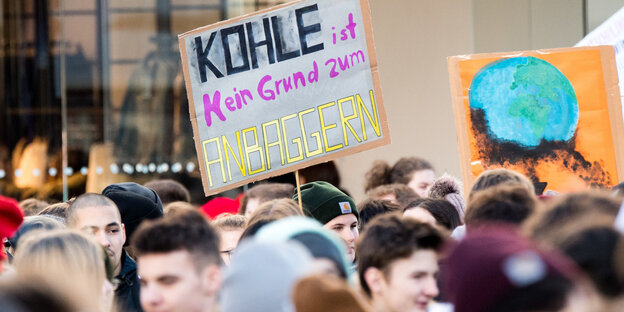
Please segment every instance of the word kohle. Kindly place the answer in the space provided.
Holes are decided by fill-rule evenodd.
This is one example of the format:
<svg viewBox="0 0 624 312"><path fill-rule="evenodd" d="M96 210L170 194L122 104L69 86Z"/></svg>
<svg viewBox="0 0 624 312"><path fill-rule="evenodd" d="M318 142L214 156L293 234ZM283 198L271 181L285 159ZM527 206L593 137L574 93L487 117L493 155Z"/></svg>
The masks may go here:
<svg viewBox="0 0 624 312"><path fill-rule="evenodd" d="M186 86L190 104L190 113L204 188L207 195L251 182L389 143L390 137L382 101L373 42L368 2L363 0L320 0L316 1L299 1L197 29L179 36Z"/></svg>

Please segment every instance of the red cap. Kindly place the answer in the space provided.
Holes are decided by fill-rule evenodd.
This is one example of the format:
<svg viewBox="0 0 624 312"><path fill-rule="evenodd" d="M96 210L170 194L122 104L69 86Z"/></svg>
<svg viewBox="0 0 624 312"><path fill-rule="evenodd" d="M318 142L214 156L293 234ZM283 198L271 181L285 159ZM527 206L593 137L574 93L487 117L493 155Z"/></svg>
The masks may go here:
<svg viewBox="0 0 624 312"><path fill-rule="evenodd" d="M23 213L18 204L18 202L13 199L1 196L0 197L0 242L5 238L10 238L16 231L22 222L24 217ZM3 260L5 257L5 253L0 250L0 260ZM2 267L0 262L0 272L2 271Z"/></svg>
<svg viewBox="0 0 624 312"><path fill-rule="evenodd" d="M18 202L13 199L1 196L0 197L0 239L8 238L12 236L18 228L22 222L24 217L23 213L18 204Z"/></svg>
<svg viewBox="0 0 624 312"><path fill-rule="evenodd" d="M235 200L225 197L218 197L211 200L205 204L200 208L201 212L208 216L212 221L218 216L225 213L237 214L239 209L239 203Z"/></svg>

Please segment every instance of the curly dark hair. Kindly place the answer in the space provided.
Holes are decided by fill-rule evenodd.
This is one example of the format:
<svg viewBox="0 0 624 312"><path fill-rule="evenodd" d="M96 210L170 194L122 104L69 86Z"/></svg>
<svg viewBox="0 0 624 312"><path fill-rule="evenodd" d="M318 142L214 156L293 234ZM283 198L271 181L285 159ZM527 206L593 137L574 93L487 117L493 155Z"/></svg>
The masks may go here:
<svg viewBox="0 0 624 312"><path fill-rule="evenodd" d="M428 249L438 252L441 248L444 242L444 238L438 230L432 226L409 218L402 218L399 214L391 213L376 218L369 224L363 233L357 246L358 274L362 288L368 296L372 295L364 277L364 274L368 268L373 267L383 271L389 268L392 262L398 259L407 258L411 256L414 252L419 250Z"/></svg>
<svg viewBox="0 0 624 312"><path fill-rule="evenodd" d="M221 260L219 250L219 237L215 230L199 212L193 211L186 211L172 216L152 221L148 220L144 221L135 232L132 239L132 244L138 258L146 254L161 254L183 250L189 252L198 270L210 264L220 264Z"/></svg>

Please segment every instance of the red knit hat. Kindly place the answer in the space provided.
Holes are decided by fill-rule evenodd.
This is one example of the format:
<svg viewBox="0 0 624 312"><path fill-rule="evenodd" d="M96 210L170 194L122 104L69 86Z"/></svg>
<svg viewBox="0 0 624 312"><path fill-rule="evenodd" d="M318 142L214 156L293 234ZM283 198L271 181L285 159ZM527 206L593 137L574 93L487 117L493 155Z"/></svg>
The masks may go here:
<svg viewBox="0 0 624 312"><path fill-rule="evenodd" d="M0 196L0 239L8 238L12 236L22 222L24 217L23 213L21 209L18 204L18 202L11 198Z"/></svg>
<svg viewBox="0 0 624 312"><path fill-rule="evenodd" d="M0 242L6 238L10 238L15 232L18 228L22 222L24 217L23 213L18 204L18 202L13 199L1 196L0 197ZM0 260L6 259L4 252L0 252ZM1 263L0 265L0 271L2 271Z"/></svg>
<svg viewBox="0 0 624 312"><path fill-rule="evenodd" d="M225 197L217 197L204 204L200 209L202 213L207 216L212 220L213 220L218 216L225 213L237 214L239 209L239 203L235 200Z"/></svg>
<svg viewBox="0 0 624 312"><path fill-rule="evenodd" d="M492 307L500 303L515 291L549 278L559 276L572 280L575 270L573 264L563 256L537 249L531 241L519 235L514 229L500 226L489 226L469 231L467 236L450 250L444 267L445 289L449 294L457 312L473 312L490 311Z"/></svg>

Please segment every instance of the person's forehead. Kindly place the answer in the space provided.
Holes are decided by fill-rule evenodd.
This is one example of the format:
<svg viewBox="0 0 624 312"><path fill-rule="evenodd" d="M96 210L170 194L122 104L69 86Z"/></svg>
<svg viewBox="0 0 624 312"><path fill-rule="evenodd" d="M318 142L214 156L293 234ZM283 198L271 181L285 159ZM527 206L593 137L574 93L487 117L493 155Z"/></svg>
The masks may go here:
<svg viewBox="0 0 624 312"><path fill-rule="evenodd" d="M104 226L108 225L112 223L116 223L121 224L121 219L118 211L116 207L110 206L95 206L91 207L86 207L79 209L75 212L76 220L77 227L94 226Z"/></svg>
<svg viewBox="0 0 624 312"><path fill-rule="evenodd" d="M341 224L350 224L357 221L357 219L354 214L350 213L351 214L346 214L338 216L326 223L326 225Z"/></svg>
<svg viewBox="0 0 624 312"><path fill-rule="evenodd" d="M155 279L162 276L179 276L191 274L196 274L196 269L193 263L192 258L189 252L185 250L176 251L165 253L150 253L139 256L137 262L139 275L145 278Z"/></svg>
<svg viewBox="0 0 624 312"><path fill-rule="evenodd" d="M421 182L428 182L434 179L435 177L435 173L430 169L423 169L425 170L421 170L415 171L412 175L412 181Z"/></svg>
<svg viewBox="0 0 624 312"><path fill-rule="evenodd" d="M419 271L432 273L436 273L438 270L438 258L437 254L434 250L430 249L418 249L413 252L409 257L400 258L390 262L391 274L410 274L415 271Z"/></svg>
<svg viewBox="0 0 624 312"><path fill-rule="evenodd" d="M230 230L221 230L219 233L219 234L222 239L229 240L231 239L238 240L238 237L239 239L243 232L243 230L241 229L234 229Z"/></svg>
<svg viewBox="0 0 624 312"><path fill-rule="evenodd" d="M404 214L407 215L415 217L420 217L429 219L431 218L435 219L431 213L427 210L425 208L419 207L414 207L416 208L411 208L407 210L406 210Z"/></svg>

